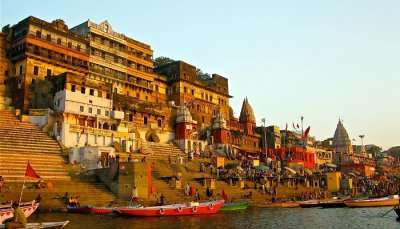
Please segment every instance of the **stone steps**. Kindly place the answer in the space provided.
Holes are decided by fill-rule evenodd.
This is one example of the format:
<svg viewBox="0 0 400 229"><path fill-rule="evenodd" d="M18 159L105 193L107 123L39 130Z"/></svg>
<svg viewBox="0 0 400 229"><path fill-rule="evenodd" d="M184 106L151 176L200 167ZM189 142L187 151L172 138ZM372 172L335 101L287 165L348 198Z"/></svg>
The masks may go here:
<svg viewBox="0 0 400 229"><path fill-rule="evenodd" d="M7 182L13 181L17 182L21 182L25 179L24 176L27 162L30 161L32 166L39 175L46 180L57 180L68 181L71 179L65 166L65 161L61 153L62 151L57 142L50 137L38 127L36 125L26 122L22 122L17 119L12 111L8 111L0 110L0 175L2 175Z"/></svg>

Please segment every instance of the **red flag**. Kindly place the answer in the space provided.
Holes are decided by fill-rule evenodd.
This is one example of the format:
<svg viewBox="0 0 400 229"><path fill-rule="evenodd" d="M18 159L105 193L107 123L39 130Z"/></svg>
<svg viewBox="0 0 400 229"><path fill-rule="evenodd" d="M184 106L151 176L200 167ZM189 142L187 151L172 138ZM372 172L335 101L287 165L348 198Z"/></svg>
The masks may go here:
<svg viewBox="0 0 400 229"><path fill-rule="evenodd" d="M310 130L310 126L305 130L304 134L304 138L305 140L308 136Z"/></svg>
<svg viewBox="0 0 400 229"><path fill-rule="evenodd" d="M29 162L29 160L26 168L25 176L27 177L36 178L40 178L40 177L36 172L31 166Z"/></svg>

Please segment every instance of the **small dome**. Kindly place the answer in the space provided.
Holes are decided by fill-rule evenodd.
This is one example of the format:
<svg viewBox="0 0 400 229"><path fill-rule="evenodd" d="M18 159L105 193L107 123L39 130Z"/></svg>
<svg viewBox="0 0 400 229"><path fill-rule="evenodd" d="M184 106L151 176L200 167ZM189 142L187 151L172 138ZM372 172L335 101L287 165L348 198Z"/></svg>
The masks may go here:
<svg viewBox="0 0 400 229"><path fill-rule="evenodd" d="M218 113L215 118L213 122L213 126L212 124L213 129L225 129L227 125L227 123L225 119L223 117L221 113Z"/></svg>
<svg viewBox="0 0 400 229"><path fill-rule="evenodd" d="M335 131L333 139L333 145L337 151L345 153L351 153L352 151L351 141L347 132L340 118Z"/></svg>
<svg viewBox="0 0 400 229"><path fill-rule="evenodd" d="M177 115L176 122L192 122L193 120L189 110L186 106L179 106L177 111Z"/></svg>
<svg viewBox="0 0 400 229"><path fill-rule="evenodd" d="M246 97L243 102L240 115L239 120L241 123L249 122L252 123L256 123L256 121L254 113L252 108L248 101L247 97Z"/></svg>

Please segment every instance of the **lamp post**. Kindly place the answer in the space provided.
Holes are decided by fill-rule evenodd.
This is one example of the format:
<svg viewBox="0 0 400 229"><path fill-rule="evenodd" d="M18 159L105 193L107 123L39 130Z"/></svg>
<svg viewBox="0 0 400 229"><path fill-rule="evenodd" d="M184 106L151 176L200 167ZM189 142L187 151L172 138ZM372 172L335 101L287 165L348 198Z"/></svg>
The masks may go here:
<svg viewBox="0 0 400 229"><path fill-rule="evenodd" d="M359 136L361 140L361 153L366 153L364 147L363 140L365 136L365 135L362 134L360 135Z"/></svg>
<svg viewBox="0 0 400 229"><path fill-rule="evenodd" d="M264 137L263 135L264 145L263 143L264 147L264 153L266 153L267 146L266 137L266 129L265 131L266 127L266 120L265 118L261 118L263 119L261 120L263 124L263 133Z"/></svg>

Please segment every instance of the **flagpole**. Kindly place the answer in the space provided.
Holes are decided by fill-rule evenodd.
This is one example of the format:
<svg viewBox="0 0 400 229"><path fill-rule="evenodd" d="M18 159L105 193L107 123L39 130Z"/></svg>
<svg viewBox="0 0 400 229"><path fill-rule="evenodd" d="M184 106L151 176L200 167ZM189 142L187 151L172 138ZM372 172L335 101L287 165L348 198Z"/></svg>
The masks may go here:
<svg viewBox="0 0 400 229"><path fill-rule="evenodd" d="M25 185L26 180L26 176L24 176L24 179L21 191L19 201L19 206L21 204L23 192Z"/></svg>

